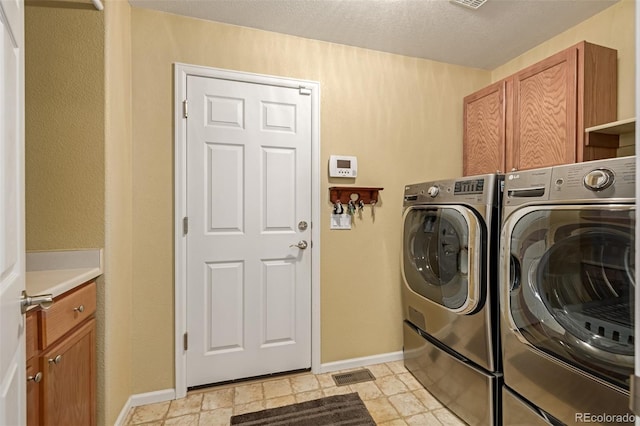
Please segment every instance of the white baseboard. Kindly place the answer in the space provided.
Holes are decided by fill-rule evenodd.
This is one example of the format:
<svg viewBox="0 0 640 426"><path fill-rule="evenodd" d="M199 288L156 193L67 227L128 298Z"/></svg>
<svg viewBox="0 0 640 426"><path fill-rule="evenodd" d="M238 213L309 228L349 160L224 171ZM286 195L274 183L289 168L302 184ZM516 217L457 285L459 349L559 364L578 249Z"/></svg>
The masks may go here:
<svg viewBox="0 0 640 426"><path fill-rule="evenodd" d="M371 365L402 360L403 358L403 351L398 351L389 353L345 360L321 364L319 373L326 373L355 368L365 367Z"/></svg>
<svg viewBox="0 0 640 426"><path fill-rule="evenodd" d="M131 409L138 406L174 400L176 393L174 389L163 390L134 395L130 396L127 402L126 402L114 424L116 426L123 426Z"/></svg>

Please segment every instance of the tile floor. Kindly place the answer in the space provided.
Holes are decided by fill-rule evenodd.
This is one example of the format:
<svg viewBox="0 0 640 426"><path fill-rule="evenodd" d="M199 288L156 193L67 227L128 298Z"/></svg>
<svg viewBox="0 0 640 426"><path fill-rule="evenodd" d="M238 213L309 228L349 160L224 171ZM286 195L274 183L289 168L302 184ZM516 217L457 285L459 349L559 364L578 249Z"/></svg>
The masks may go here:
<svg viewBox="0 0 640 426"><path fill-rule="evenodd" d="M432 425L461 426L465 424L443 406L417 382L405 368L402 361L367 366L377 380L357 384L337 387L331 376L337 372L315 375L308 372L253 381L223 385L189 392L186 398L178 400L142 406L133 408L128 415L125 425L147 425L162 426L166 425L203 426L229 425L230 416L306 401L332 395L358 392L377 424L386 426L417 425L421 426Z"/></svg>

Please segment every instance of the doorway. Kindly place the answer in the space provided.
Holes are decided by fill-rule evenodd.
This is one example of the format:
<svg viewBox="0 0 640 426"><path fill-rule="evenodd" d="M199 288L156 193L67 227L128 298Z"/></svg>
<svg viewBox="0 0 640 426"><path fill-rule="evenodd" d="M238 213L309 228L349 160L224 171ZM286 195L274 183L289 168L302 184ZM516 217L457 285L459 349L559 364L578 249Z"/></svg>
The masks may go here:
<svg viewBox="0 0 640 426"><path fill-rule="evenodd" d="M319 109L319 83L177 64L175 70L175 207L176 397L184 396L188 387L305 368L319 369Z"/></svg>

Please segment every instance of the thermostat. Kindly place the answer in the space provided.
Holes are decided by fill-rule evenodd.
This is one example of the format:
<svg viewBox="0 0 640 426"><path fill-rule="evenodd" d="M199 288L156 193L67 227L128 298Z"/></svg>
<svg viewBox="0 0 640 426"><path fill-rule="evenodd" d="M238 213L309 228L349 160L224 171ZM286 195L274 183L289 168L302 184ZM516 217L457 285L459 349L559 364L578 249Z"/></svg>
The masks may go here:
<svg viewBox="0 0 640 426"><path fill-rule="evenodd" d="M353 178L357 177L357 157L351 156L331 155L329 162L329 177L342 177Z"/></svg>

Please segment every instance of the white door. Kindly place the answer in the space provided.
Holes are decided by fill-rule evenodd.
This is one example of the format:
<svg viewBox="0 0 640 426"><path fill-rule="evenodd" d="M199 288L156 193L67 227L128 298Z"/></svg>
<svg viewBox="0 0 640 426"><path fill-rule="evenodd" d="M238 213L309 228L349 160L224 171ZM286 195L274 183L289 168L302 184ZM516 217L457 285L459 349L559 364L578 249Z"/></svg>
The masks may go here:
<svg viewBox="0 0 640 426"><path fill-rule="evenodd" d="M24 317L21 313L20 301L21 293L25 288L24 239L24 64L23 48L24 14L22 1L12 0L0 0L0 94L0 300L0 425L21 425L26 423L26 397Z"/></svg>
<svg viewBox="0 0 640 426"><path fill-rule="evenodd" d="M311 97L298 89L196 76L187 76L188 117L187 122L187 202L188 228L186 248L188 349L187 354L187 387L311 367L311 222Z"/></svg>

